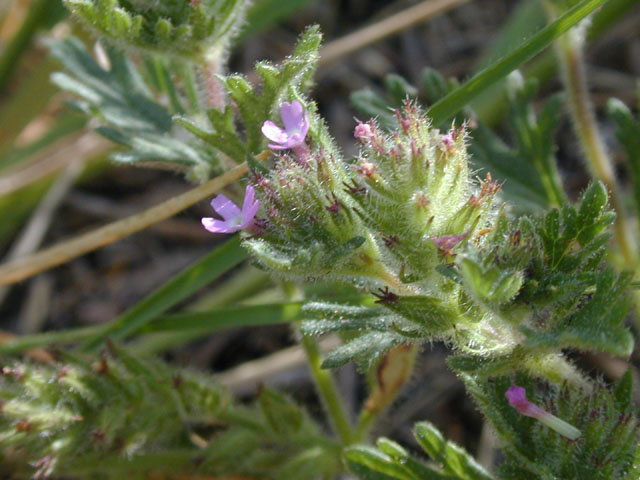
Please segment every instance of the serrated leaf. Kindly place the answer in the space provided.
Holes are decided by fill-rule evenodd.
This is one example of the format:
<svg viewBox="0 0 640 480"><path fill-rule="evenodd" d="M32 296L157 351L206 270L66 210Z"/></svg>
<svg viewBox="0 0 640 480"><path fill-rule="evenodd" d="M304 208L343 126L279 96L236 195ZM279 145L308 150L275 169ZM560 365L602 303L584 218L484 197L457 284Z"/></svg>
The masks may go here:
<svg viewBox="0 0 640 480"><path fill-rule="evenodd" d="M574 348L585 351L594 350L605 351L615 355L628 356L633 349L633 337L630 332L623 324L630 307L630 299L624 295L631 279L631 274L623 273L617 278L611 269L607 269L595 278L595 292L580 304L574 313L563 319L554 321L549 331L537 333L528 330L527 344L531 346L564 347Z"/></svg>
<svg viewBox="0 0 640 480"><path fill-rule="evenodd" d="M115 160L129 163L144 162L162 162L166 164L199 168L209 174L218 160L210 148L194 139L191 143L168 134L172 132L173 124L171 111L154 100L152 94L135 67L122 53L113 48L107 50L111 66L109 71L101 69L78 40L72 37L64 41L52 42L51 51L67 68L70 73L55 73L51 80L60 87L80 97L83 101L75 103L83 112L97 118L102 125L97 129L99 133L121 145L128 147L128 151L112 154ZM163 81L176 110L183 111L170 78Z"/></svg>

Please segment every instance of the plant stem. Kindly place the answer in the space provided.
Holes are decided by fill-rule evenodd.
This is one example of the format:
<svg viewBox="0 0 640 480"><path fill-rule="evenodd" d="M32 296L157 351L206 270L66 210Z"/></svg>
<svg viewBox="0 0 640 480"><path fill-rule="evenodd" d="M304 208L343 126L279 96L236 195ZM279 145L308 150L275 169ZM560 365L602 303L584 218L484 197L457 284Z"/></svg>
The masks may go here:
<svg viewBox="0 0 640 480"><path fill-rule="evenodd" d="M347 445L352 444L355 438L353 430L343 407L343 403L340 397L333 379L328 371L321 368L321 356L316 341L309 337L302 336L301 343L306 355L309 367L317 389L322 399L325 409L342 444Z"/></svg>
<svg viewBox="0 0 640 480"><path fill-rule="evenodd" d="M615 236L622 254L627 265L635 267L637 260L635 252L635 243L627 221L619 188L615 177L613 164L607 153L604 143L599 132L590 99L586 81L586 71L583 58L584 34L584 25L579 25L571 30L557 41L557 54L561 69L563 82L568 95L573 125L582 146L589 169L593 177L603 181L610 194L610 202L617 215L615 226ZM555 7L548 2L544 2L551 13L555 13Z"/></svg>
<svg viewBox="0 0 640 480"><path fill-rule="evenodd" d="M355 438L353 430L343 406L344 404L339 394L334 380L329 371L322 368L322 357L316 340L310 337L302 335L297 328L297 333L301 339L301 345L304 351L311 374L327 415L334 429L343 445L348 445L354 442ZM282 287L289 300L302 300L302 293L293 283L284 281Z"/></svg>
<svg viewBox="0 0 640 480"><path fill-rule="evenodd" d="M220 58L220 52L217 51L207 52L203 60L204 65L202 66L206 91L208 108L214 108L223 111L226 103L225 89L217 76L222 73Z"/></svg>

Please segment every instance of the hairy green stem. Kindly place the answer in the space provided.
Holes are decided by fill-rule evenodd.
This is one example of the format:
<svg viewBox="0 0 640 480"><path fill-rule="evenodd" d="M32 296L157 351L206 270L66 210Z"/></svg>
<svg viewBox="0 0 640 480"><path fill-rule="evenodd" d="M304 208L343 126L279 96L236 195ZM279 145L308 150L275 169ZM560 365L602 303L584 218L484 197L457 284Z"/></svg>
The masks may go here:
<svg viewBox="0 0 640 480"><path fill-rule="evenodd" d="M309 337L302 336L301 343L306 355L309 367L317 389L322 399L324 406L336 432L338 435L342 444L348 445L354 442L355 436L353 430L343 407L343 403L338 392L334 381L329 372L321 367L322 360L318 346L315 340Z"/></svg>
<svg viewBox="0 0 640 480"><path fill-rule="evenodd" d="M557 55L561 70L563 83L568 95L572 121L582 147L590 171L593 177L603 181L610 194L610 202L617 215L615 226L615 236L621 252L627 265L635 267L637 262L635 242L630 229L623 206L620 190L615 177L614 168L598 129L589 94L586 79L586 70L583 55L583 49L585 41L585 25L578 25L557 41ZM551 15L557 14L556 7L546 0L545 5Z"/></svg>
<svg viewBox="0 0 640 480"><path fill-rule="evenodd" d="M310 371L313 380L329 420L343 445L348 445L354 442L355 438L353 429L344 408L344 403L338 391L337 387L333 378L328 370L322 368L322 357L317 343L315 339L301 334L297 328L297 333L301 339L300 343L305 353ZM287 297L291 300L299 300L302 294L292 282L284 282L282 287Z"/></svg>

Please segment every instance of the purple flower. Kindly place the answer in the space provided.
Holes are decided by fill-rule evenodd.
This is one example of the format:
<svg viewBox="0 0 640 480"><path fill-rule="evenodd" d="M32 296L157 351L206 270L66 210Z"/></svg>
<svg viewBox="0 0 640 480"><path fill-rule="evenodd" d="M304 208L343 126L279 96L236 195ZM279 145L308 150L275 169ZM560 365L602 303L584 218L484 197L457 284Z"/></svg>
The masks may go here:
<svg viewBox="0 0 640 480"><path fill-rule="evenodd" d="M510 405L516 409L522 415L534 418L560 434L572 440L577 439L581 434L580 430L534 404L528 401L526 397L526 391L524 387L513 385L505 393Z"/></svg>
<svg viewBox="0 0 640 480"><path fill-rule="evenodd" d="M213 233L232 233L245 228L251 225L259 207L259 201L255 199L255 194L253 186L247 186L244 199L243 205L241 210L229 199L224 195L218 195L211 201L211 205L216 213L221 216L224 220L207 217L202 218L201 222L205 229Z"/></svg>
<svg viewBox="0 0 640 480"><path fill-rule="evenodd" d="M282 102L280 110L281 118L285 128L281 128L271 121L265 121L261 129L263 134L270 140L275 143L267 145L272 149L277 150L292 149L296 155L305 154L308 150L305 142L305 138L309 128L309 123L308 112L303 111L303 107L299 101L295 100L292 102Z"/></svg>

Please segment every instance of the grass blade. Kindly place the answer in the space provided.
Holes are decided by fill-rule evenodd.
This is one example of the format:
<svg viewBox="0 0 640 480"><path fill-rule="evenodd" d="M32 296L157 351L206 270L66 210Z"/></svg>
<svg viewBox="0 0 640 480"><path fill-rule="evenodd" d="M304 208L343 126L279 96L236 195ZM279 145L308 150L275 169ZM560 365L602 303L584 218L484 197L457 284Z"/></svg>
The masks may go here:
<svg viewBox="0 0 640 480"><path fill-rule="evenodd" d="M229 307L207 312L183 313L168 315L163 315L145 326L139 333L177 331L200 331L211 333L227 328L289 323L301 319L302 306L304 302L292 302L273 304Z"/></svg>
<svg viewBox="0 0 640 480"><path fill-rule="evenodd" d="M99 335L88 343L86 349L95 350L107 336L116 340L120 340L136 332L160 314L214 280L247 258L247 252L241 247L239 235L231 239L200 260L189 266L117 318Z"/></svg>
<svg viewBox="0 0 640 480"><path fill-rule="evenodd" d="M607 1L605 0L584 0L534 35L517 49L498 62L491 65L477 74L458 88L431 106L427 113L432 119L434 125L439 125L458 112L473 99L493 84L542 51L563 34Z"/></svg>
<svg viewBox="0 0 640 480"><path fill-rule="evenodd" d="M172 332L211 333L228 328L280 324L293 322L300 319L303 302L292 302L260 305L228 307L205 312L172 314L160 316L140 328L139 333ZM0 355L8 355L19 354L31 349L54 345L69 344L101 338L105 337L112 326L91 326L27 335L13 338L0 343Z"/></svg>

